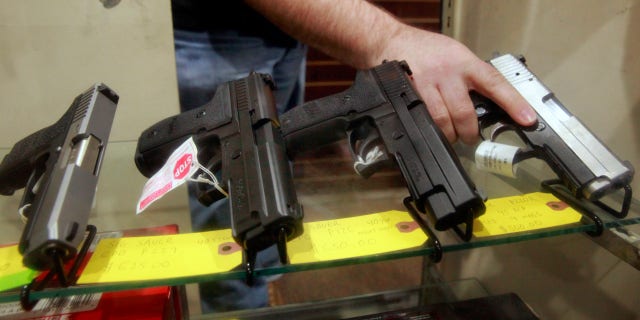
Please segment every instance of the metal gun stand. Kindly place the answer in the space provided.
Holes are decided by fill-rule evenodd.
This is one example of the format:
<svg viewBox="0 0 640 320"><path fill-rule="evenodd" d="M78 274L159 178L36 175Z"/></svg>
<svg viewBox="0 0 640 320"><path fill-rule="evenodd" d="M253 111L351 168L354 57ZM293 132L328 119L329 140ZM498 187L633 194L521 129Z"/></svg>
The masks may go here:
<svg viewBox="0 0 640 320"><path fill-rule="evenodd" d="M64 264L60 255L55 248L51 248L48 253L53 263L53 268L46 271L45 277L36 277L28 284L23 286L20 293L20 302L22 307L25 311L29 311L33 309L39 300L33 300L29 297L32 291L42 291L50 281L57 277L58 282L62 288L74 285L78 278L78 271L93 241L97 232L97 228L92 225L87 225L86 231L87 235L83 242L81 247L68 273L65 275Z"/></svg>

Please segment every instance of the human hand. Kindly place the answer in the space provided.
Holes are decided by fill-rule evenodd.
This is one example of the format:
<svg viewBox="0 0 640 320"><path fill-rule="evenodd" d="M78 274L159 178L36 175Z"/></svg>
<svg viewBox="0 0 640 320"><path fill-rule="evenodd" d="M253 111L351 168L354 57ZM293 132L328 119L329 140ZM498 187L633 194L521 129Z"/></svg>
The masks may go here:
<svg viewBox="0 0 640 320"><path fill-rule="evenodd" d="M449 37L409 26L366 0L278 0L245 0L254 8L292 36L358 69L372 68L386 60L405 60L412 69L416 88L423 99L436 124L440 127L451 143L459 139L465 143L472 144L478 139L479 134L477 117L469 95L469 90L474 90L497 103L518 123L526 126L534 124L536 120L535 112L529 105L498 71L475 55L461 43Z"/></svg>
<svg viewBox="0 0 640 320"><path fill-rule="evenodd" d="M494 67L479 58L460 42L443 35L407 27L391 39L381 55L385 59L406 60L411 68L416 88L423 99L434 121L442 130L449 141L453 143L459 139L466 144L474 144L478 138L478 123L476 113L468 93L473 90L491 99L504 109L517 123L527 126L532 125L536 122L536 113L524 99Z"/></svg>

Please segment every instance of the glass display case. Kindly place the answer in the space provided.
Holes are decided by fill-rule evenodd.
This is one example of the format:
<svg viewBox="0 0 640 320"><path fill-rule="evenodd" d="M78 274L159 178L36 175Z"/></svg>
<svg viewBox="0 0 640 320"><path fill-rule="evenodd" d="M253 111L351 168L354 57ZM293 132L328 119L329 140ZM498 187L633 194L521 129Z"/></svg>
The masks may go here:
<svg viewBox="0 0 640 320"><path fill-rule="evenodd" d="M353 171L351 159L345 143L341 142L300 155L294 162L294 177L299 201L304 207L305 223L361 216L381 212L408 212L403 201L408 195L403 179L396 168L385 168L368 179L361 178ZM413 247L366 255L283 265L255 270L255 276L267 276L300 271L323 269L416 257L425 257L425 264L436 263L439 257L450 252L576 233L602 233L602 245L606 247L617 239L616 247L610 249L632 265L638 266L637 256L625 255L624 251L634 246L631 240L625 241L619 235L640 223L640 207L638 201L632 199L627 217L616 218L596 207L588 207L601 219L601 227L591 219L582 217L572 223L539 229L529 226L504 234L478 237L474 235L468 242L452 231L434 231L426 241ZM150 206L148 210L138 215L135 214L136 203L146 180L136 169L133 158L137 141L116 141L109 144L101 170L94 208L90 214L90 223L98 228L98 233L172 225L177 225L180 234L191 233L185 187L180 187ZM541 191L541 181L555 177L544 163L523 164L517 178L505 178L476 170L472 162L472 149L466 146L455 147L472 179L489 200L532 193ZM83 284L62 288L57 286L30 292L30 299L36 299L164 286L179 286L217 279L244 279L245 271L239 269L232 271L145 280ZM0 227L0 243L7 245L17 243L24 226L17 212L22 191L12 196L0 198L0 206L3 212ZM0 302L20 301L20 289L11 289L0 293ZM605 200L613 206L619 206L622 200L620 194L614 194ZM335 305L347 309L350 304L344 298L335 300ZM430 224L428 216L419 212L417 216L425 226ZM457 298L482 296L482 290L470 290L479 293L463 296L457 294ZM412 296L418 289L414 288L405 290L406 297ZM451 287L470 286L469 282L461 284L451 284ZM424 280L423 286L441 285ZM2 156L10 150L3 149Z"/></svg>

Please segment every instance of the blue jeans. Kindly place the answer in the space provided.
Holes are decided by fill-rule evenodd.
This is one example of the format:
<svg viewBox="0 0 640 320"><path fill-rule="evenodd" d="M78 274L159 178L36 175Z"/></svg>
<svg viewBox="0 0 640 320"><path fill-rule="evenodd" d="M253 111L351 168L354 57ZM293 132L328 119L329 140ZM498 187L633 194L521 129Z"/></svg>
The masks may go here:
<svg viewBox="0 0 640 320"><path fill-rule="evenodd" d="M298 43L289 48L275 45L264 39L244 36L235 31L213 32L198 32L174 30L175 51L181 111L185 111L201 106L212 98L218 85L225 82L243 78L253 71L272 75L277 87L274 93L279 114L303 102L303 97L306 55L306 47ZM267 281L260 277L255 279L254 286L248 286L243 280L225 280L200 284L201 305L203 313L263 307L268 305ZM230 228L229 204L227 199L220 200L207 207L200 204L195 196L195 184L188 184L191 221L193 231L200 231ZM255 263L257 268L279 264L277 249L273 246L260 252Z"/></svg>

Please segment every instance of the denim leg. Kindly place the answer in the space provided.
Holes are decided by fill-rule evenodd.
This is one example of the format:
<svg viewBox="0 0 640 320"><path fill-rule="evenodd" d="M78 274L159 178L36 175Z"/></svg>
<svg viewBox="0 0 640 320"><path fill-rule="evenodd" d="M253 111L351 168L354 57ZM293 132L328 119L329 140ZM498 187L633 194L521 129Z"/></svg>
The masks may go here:
<svg viewBox="0 0 640 320"><path fill-rule="evenodd" d="M230 31L213 33L174 30L175 51L180 102L181 110L186 111L200 106L207 102L213 97L216 87L221 83L245 77L252 71L271 74L277 87L274 93L279 114L302 103L304 95L305 67L307 47L302 44L289 48L285 48L274 46L260 38L242 37L239 33Z"/></svg>
<svg viewBox="0 0 640 320"><path fill-rule="evenodd" d="M216 87L224 82L246 77L251 71L272 74L277 88L274 94L279 114L302 102L303 96L306 47L301 44L290 49L271 45L260 38L244 37L233 31L211 33L174 30L175 50L180 103L182 111L198 107L209 101L213 97ZM241 280L226 280L200 284L202 313L262 307L268 304L267 282L262 278L256 278L253 286L249 287ZM230 228L229 206L228 199L222 199L207 207L199 203L195 195L196 186L192 183L188 183L190 211L193 231L200 231ZM275 265L279 263L277 248L273 246L257 254L256 268Z"/></svg>

